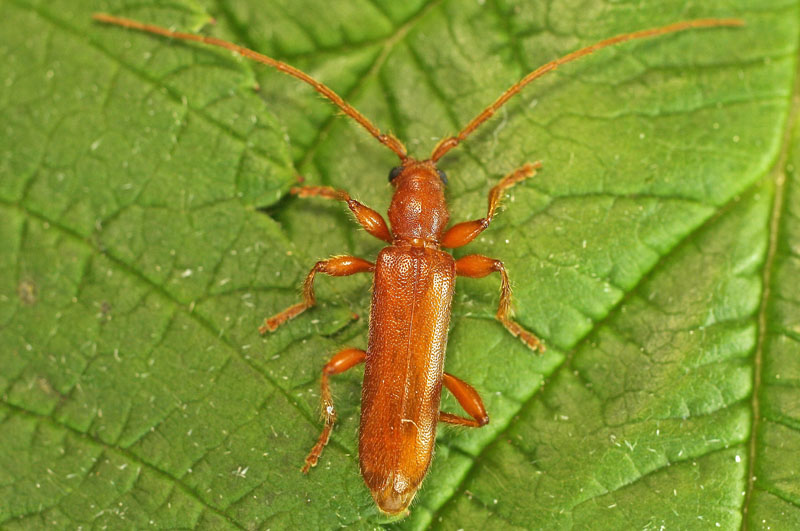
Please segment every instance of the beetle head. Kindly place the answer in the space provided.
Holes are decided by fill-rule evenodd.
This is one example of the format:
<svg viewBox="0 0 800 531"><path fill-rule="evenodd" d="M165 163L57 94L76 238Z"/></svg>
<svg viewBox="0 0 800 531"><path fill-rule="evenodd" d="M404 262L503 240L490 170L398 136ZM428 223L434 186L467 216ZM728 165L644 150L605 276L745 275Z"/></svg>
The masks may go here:
<svg viewBox="0 0 800 531"><path fill-rule="evenodd" d="M438 242L449 219L444 192L447 181L446 175L431 161L416 161L408 158L403 165L392 169L389 176L395 190L388 213L393 233L397 238L418 239Z"/></svg>

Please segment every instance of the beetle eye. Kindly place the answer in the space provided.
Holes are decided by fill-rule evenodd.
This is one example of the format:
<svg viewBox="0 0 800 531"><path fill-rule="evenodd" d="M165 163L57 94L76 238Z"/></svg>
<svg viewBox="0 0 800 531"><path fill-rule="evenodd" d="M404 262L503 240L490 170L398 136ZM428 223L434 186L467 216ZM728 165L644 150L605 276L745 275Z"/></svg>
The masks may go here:
<svg viewBox="0 0 800 531"><path fill-rule="evenodd" d="M438 169L437 168L437 173L441 181L446 185L448 184L448 180L446 174L442 171Z"/></svg>
<svg viewBox="0 0 800 531"><path fill-rule="evenodd" d="M392 182L401 172L403 168L402 166L397 166L392 169L389 174L389 182Z"/></svg>

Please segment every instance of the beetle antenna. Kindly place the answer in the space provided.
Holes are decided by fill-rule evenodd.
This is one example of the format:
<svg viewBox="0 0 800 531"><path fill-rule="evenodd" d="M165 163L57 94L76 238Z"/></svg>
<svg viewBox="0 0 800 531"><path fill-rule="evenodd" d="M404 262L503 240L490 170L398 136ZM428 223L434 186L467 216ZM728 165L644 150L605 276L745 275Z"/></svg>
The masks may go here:
<svg viewBox="0 0 800 531"><path fill-rule="evenodd" d="M543 65L531 72L507 90L495 101L487 107L456 135L441 140L434 149L429 160L436 162L445 154L460 143L477 128L486 121L503 105L529 83L564 64L585 56L603 48L631 40L657 36L692 29L725 26L743 26L745 21L738 19L699 19L681 22L661 27L638 31L615 36L578 50Z"/></svg>
<svg viewBox="0 0 800 531"><path fill-rule="evenodd" d="M313 78L304 72L283 62L233 43L216 38L196 34L173 31L165 28L103 13L94 13L93 19L103 23L111 24L176 39L198 42L226 49L253 61L267 65L309 84L315 90L330 101L358 123L380 142L393 151L403 162L408 158L405 147L400 140L390 134L384 134L363 115L327 86Z"/></svg>

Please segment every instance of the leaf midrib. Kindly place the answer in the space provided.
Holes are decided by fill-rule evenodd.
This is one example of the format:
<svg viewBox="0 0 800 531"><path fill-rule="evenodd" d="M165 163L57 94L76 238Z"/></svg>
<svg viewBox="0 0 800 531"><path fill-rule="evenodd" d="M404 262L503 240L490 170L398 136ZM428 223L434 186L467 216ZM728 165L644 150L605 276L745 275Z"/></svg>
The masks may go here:
<svg viewBox="0 0 800 531"><path fill-rule="evenodd" d="M763 381L762 371L763 367L764 347L767 334L767 309L770 305L771 287L774 266L779 240L782 216L786 207L785 195L786 191L786 165L792 146L793 136L800 113L800 61L795 57L795 71L789 116L784 125L780 156L769 174L774 185L772 210L769 225L768 247L762 275L762 295L757 316L758 333L755 353L753 359L753 381L751 403L752 416L749 441L749 457L746 481L746 492L743 503L741 530L746 531L748 527L747 515L755 488L755 471L758 448L758 432L761 421L760 391Z"/></svg>

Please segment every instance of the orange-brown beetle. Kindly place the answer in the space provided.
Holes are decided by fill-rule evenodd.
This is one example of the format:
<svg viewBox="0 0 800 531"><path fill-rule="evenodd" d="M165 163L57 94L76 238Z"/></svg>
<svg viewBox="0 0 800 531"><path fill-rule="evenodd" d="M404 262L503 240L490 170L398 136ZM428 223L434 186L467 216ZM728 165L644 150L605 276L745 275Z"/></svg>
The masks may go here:
<svg viewBox="0 0 800 531"><path fill-rule="evenodd" d="M352 199L345 191L311 185L291 189L298 197L318 197L344 201L367 232L390 244L380 252L375 263L354 256L339 256L317 262L304 282L303 301L265 320L260 332L271 331L315 304L313 282L317 272L340 277L368 271L374 275L367 351L350 347L339 352L324 366L322 378L322 408L325 425L302 470L306 472L315 465L330 436L336 416L327 379L365 361L359 441L359 458L362 475L381 511L396 515L406 510L423 481L432 457L438 421L480 428L490 420L478 392L467 383L443 371L455 276L478 278L497 272L501 275L501 296L496 316L506 329L534 350L545 350L537 337L510 318L511 290L503 262L481 255L468 255L457 260L440 249L465 246L490 225L504 190L534 175L541 163L528 163L506 176L489 192L487 215L480 219L459 223L447 229L449 219L444 190L448 178L437 167L438 160L467 137L528 83L561 65L605 47L622 42L695 28L743 25L739 19L701 19L620 35L581 49L541 66L513 85L457 134L439 142L428 159L418 160L408 155L403 144L395 136L383 134L365 117L325 85L289 65L240 46L211 37L179 32L105 14L96 14L95 20L177 39L195 41L224 48L305 81L400 157L400 164L388 174L395 190L388 213L391 230L379 213ZM455 396L469 418L439 411L441 389L443 385Z"/></svg>

